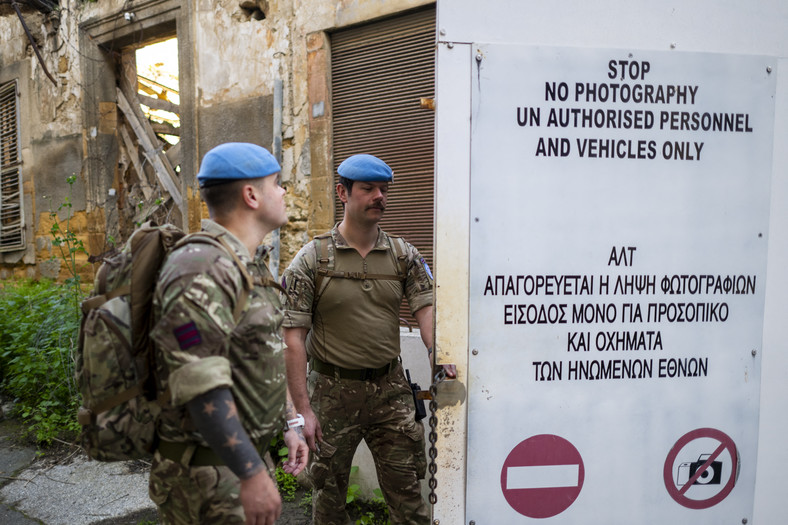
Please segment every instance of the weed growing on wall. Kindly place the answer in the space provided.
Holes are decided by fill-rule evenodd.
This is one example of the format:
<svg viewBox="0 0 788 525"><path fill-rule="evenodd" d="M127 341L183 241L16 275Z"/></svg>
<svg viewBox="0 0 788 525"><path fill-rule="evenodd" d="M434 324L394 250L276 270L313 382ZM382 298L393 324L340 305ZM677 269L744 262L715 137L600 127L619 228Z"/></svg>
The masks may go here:
<svg viewBox="0 0 788 525"><path fill-rule="evenodd" d="M69 186L68 194L63 202L59 204L56 210L51 209L50 201L50 216L52 220L50 231L52 238L52 244L57 250L57 254L54 258L60 258L68 273L65 284L75 309L79 310L80 303L84 297L77 259L78 254L88 255L83 242L71 228L71 222L73 215L72 207L73 187L76 180L76 175L71 175L65 180ZM66 217L62 224L59 218L60 212L66 210Z"/></svg>

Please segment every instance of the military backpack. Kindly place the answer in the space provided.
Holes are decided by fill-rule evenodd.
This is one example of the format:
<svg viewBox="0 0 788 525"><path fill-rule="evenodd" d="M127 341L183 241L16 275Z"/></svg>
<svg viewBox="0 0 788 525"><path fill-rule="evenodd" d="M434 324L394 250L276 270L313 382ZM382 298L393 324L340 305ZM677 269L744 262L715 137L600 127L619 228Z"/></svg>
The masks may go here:
<svg viewBox="0 0 788 525"><path fill-rule="evenodd" d="M93 294L82 303L82 315L75 372L83 403L77 415L81 428L80 440L90 458L102 461L116 461L151 457L156 445L156 420L162 405L169 400L169 392L158 393L155 375L154 346L149 334L153 324L152 301L161 266L169 252L187 243L200 242L219 246L232 256L243 277L243 291L238 300L233 315L237 320L244 309L253 281L242 262L221 237L205 232L197 232L187 235L181 229L169 224L158 226L153 223L146 223L134 232L121 251L105 259L96 275Z"/></svg>

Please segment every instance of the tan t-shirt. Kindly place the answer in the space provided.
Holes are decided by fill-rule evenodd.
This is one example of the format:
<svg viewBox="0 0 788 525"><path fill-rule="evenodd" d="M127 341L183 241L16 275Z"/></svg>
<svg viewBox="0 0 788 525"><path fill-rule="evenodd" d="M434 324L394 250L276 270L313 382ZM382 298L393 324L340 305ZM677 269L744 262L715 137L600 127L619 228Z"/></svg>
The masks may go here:
<svg viewBox="0 0 788 525"><path fill-rule="evenodd" d="M374 249L364 258L343 239L336 226L331 230L331 237L314 240L302 248L284 274L285 286L287 290L283 326L309 328L306 344L308 354L328 363L349 369L376 368L384 365L399 355L399 308L404 294L412 313L432 304L432 279L426 264L416 248L406 242L391 238L380 229ZM313 312L316 276L320 249L316 243L327 243L328 268L336 271L386 275L391 275L393 279L350 279L338 277L324 277L321 284L322 292ZM404 283L396 279L398 264L392 242L402 242L407 260L407 273Z"/></svg>

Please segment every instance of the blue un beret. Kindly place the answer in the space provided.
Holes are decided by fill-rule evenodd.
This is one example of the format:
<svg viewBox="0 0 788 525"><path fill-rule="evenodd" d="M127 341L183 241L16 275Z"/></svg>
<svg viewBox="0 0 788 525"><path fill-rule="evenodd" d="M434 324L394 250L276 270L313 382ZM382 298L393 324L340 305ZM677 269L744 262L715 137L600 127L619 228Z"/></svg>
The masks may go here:
<svg viewBox="0 0 788 525"><path fill-rule="evenodd" d="M337 170L339 175L348 179L356 181L379 182L391 182L393 179L393 171L384 161L374 156L367 154L358 154L349 157L340 164Z"/></svg>
<svg viewBox="0 0 788 525"><path fill-rule="evenodd" d="M263 147L249 143L225 143L210 150L203 158L197 178L201 188L207 187L236 180L261 178L281 171L281 167L273 155Z"/></svg>

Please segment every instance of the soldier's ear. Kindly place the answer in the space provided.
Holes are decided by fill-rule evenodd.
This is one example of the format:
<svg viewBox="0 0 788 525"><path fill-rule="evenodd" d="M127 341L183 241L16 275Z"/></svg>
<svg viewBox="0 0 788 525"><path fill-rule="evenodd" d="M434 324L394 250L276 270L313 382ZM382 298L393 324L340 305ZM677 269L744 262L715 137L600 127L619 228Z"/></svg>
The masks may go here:
<svg viewBox="0 0 788 525"><path fill-rule="evenodd" d="M262 197L261 193L256 185L252 184L243 184L241 192L241 197L243 201L246 206L252 209L258 209L262 204Z"/></svg>
<svg viewBox="0 0 788 525"><path fill-rule="evenodd" d="M339 183L336 185L336 189L337 195L340 200L343 204L347 203L348 196L348 192L346 187L343 184Z"/></svg>

